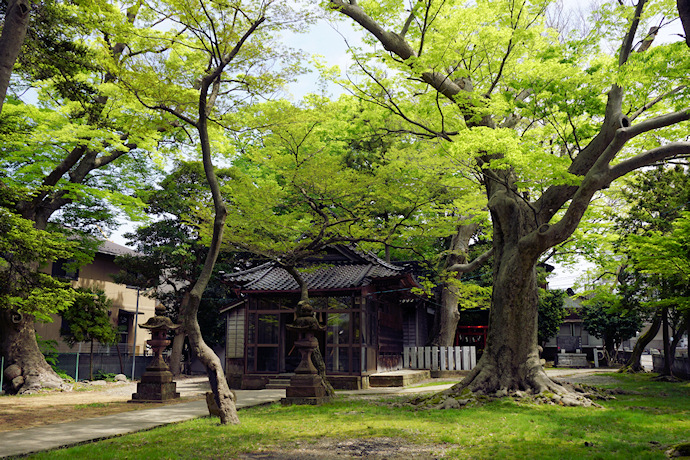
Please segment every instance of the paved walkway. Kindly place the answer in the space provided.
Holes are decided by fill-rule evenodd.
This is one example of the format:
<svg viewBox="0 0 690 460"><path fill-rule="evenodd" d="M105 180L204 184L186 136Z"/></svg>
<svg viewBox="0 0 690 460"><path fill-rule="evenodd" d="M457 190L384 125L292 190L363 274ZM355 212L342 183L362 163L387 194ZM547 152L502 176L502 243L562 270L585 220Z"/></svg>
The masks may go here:
<svg viewBox="0 0 690 460"><path fill-rule="evenodd" d="M163 425L184 421L209 415L205 400L190 401L192 402L157 406L153 408L125 412L100 417L0 433L0 458L49 450L95 440L103 439L148 429ZM285 390L236 390L238 408L278 401L285 396Z"/></svg>
<svg viewBox="0 0 690 460"><path fill-rule="evenodd" d="M151 408L87 419L7 432L0 432L0 458L28 454L112 437L209 415L205 400L198 400L185 403L158 406ZM285 397L285 390L235 390L238 408L276 402ZM454 384L446 384L413 388L395 387L387 388L373 388L362 390L337 392L341 394L400 394L439 391L449 388ZM613 371L609 369L548 369L547 374L552 377L564 377ZM182 383L180 393L192 394L206 391L208 383L196 380Z"/></svg>

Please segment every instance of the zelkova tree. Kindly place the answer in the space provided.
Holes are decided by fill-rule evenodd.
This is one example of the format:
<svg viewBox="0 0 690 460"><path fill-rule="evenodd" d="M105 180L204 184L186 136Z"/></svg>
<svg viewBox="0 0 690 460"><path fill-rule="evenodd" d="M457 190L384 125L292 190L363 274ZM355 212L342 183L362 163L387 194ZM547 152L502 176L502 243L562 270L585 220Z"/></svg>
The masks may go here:
<svg viewBox="0 0 690 460"><path fill-rule="evenodd" d="M363 97L387 106L410 122L409 131L445 139L455 154L471 160L481 175L493 228L494 281L487 346L477 367L453 391L468 389L489 394L501 390L549 391L564 394L568 391L547 377L540 364L537 347L537 297L536 266L541 255L573 234L596 193L631 171L690 152L685 123L690 117L685 102L689 57L682 41L649 47L657 29L648 34L642 29L677 15L674 2L641 0L633 7L620 2L607 2L590 22L586 37L547 28L549 2L515 1L444 2L420 1L411 3L406 12L398 2L363 2L332 0L326 5L338 14L349 17L371 34L370 43L384 46L372 56L356 56L362 73L368 75L370 84L358 83ZM612 43L620 43L613 56L603 52ZM387 76L381 66L396 70ZM569 403L578 404L574 397L568 397Z"/></svg>
<svg viewBox="0 0 690 460"><path fill-rule="evenodd" d="M66 233L70 227L79 229L72 238L89 233L100 235L101 230L111 228L116 207L134 216L139 202L130 195L149 168L144 166L148 160L142 151L155 145L160 124L151 124L147 114L130 111L114 84L114 76L97 64L103 56L87 45L95 23L101 23L112 12L95 4L86 14L61 3L45 2L31 17L32 24L41 26L30 27L11 80L24 88L33 88L39 99L34 106L12 99L4 104L2 115L2 148L0 152L0 207L24 222L30 222L39 235ZM46 311L47 302L27 303L36 293L25 291L3 296L0 306L1 351L7 364L18 365L27 383L16 390L21 392L35 386L62 384L61 380L45 361L36 343L34 320L50 320L49 313L56 313L69 304L53 301L51 310ZM37 258L26 263L22 271L38 278L38 270L54 258L42 251L36 251ZM109 56L121 54L123 48L114 43L102 49ZM21 244L9 249L9 257L21 260ZM75 257L75 244L70 254L58 257L88 262L88 257ZM96 245L84 242L93 257ZM35 232L25 232L20 236L28 240Z"/></svg>
<svg viewBox="0 0 690 460"><path fill-rule="evenodd" d="M232 115L256 97L266 97L277 90L296 73L295 54L279 45L278 32L299 24L298 17L288 5L270 1L263 2L249 1L229 4L212 2L183 0L153 5L136 4L136 12L143 20L134 23L131 29L113 30L133 52L121 60L112 62L113 67L142 105L174 119L177 124L185 129L193 147L200 153L213 205L212 232L203 266L180 306L181 319L194 353L206 367L222 423L239 423L233 394L228 386L220 359L203 340L197 318L200 301L212 275L222 244L228 208L221 193L221 186L212 161L231 157L232 152L224 138L224 132L233 128ZM164 22L169 28L162 32L156 27Z"/></svg>

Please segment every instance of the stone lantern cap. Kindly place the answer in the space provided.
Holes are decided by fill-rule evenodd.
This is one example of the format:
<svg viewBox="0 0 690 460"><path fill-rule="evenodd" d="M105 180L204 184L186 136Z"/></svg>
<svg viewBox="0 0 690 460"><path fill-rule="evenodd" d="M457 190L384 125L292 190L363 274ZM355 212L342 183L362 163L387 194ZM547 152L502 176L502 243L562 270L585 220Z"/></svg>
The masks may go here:
<svg viewBox="0 0 690 460"><path fill-rule="evenodd" d="M142 328L153 330L156 329L165 329L174 330L180 327L182 325L173 323L171 319L163 315L165 308L162 304L158 304L155 309L156 311L156 315L150 318L144 323L139 325Z"/></svg>
<svg viewBox="0 0 690 460"><path fill-rule="evenodd" d="M313 307L306 301L300 301L298 305L300 309L300 315L294 320L293 324L286 325L286 328L293 331L302 332L314 332L326 330L326 326L321 326L313 314Z"/></svg>

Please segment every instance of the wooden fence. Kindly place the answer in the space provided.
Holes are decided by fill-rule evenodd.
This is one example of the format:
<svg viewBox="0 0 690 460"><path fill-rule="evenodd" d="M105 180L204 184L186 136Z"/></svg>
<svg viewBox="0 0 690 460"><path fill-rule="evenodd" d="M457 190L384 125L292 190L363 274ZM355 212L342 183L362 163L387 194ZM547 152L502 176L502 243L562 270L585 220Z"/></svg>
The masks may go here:
<svg viewBox="0 0 690 460"><path fill-rule="evenodd" d="M476 363L476 348L469 346L439 347L436 346L432 347L404 347L403 352L403 367L409 369L450 370L469 370L475 367Z"/></svg>

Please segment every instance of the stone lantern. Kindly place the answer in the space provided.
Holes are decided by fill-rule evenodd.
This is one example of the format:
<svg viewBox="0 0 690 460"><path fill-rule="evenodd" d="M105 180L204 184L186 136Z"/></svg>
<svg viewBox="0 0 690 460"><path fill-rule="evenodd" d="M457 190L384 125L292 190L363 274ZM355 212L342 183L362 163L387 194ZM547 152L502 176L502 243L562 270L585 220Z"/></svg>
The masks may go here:
<svg viewBox="0 0 690 460"><path fill-rule="evenodd" d="M164 316L165 308L162 304L158 304L155 309L157 313L145 323L138 326L150 331L152 338L146 342L151 347L155 354L137 386L137 392L133 394L131 402L161 402L172 399L179 398L180 394L176 392L176 384L173 380L173 376L163 358L162 351L170 342L167 337L168 331L177 329L181 326L172 322L168 317Z"/></svg>
<svg viewBox="0 0 690 460"><path fill-rule="evenodd" d="M290 379L290 384L286 389L286 397L281 402L285 404L319 404L329 401L331 398L323 381L311 359L311 355L318 346L318 340L313 336L316 332L325 330L325 326L319 325L308 302L300 301L298 305L299 314L292 325L285 325L288 329L299 333L299 339L294 343L301 355L301 360L295 371L295 375Z"/></svg>

